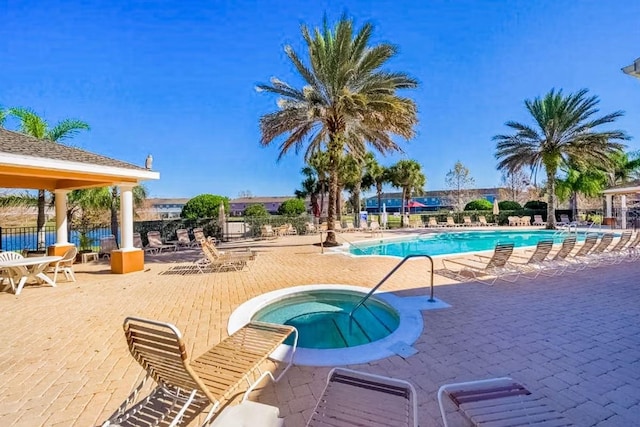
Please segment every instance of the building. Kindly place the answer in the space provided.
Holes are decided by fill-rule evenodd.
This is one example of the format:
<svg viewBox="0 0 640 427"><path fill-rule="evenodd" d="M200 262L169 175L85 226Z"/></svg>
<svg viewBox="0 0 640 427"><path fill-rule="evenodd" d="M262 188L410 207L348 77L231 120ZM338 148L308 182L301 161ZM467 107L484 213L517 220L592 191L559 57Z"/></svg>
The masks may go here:
<svg viewBox="0 0 640 427"><path fill-rule="evenodd" d="M253 197L243 197L230 200L230 215L235 216L242 216L247 207L258 204L264 206L267 211L271 214L277 214L279 208L284 201L294 198L296 196L272 196L262 197L257 196Z"/></svg>
<svg viewBox="0 0 640 427"><path fill-rule="evenodd" d="M412 197L412 202L417 202L420 206L410 207L411 212L425 212L443 210L452 210L455 192L448 190L442 190L438 191L427 191L419 196ZM395 193L383 193L381 197L380 203L385 205L386 212L400 212L402 205L402 192ZM492 203L500 194L505 189L497 188L486 188L480 189L465 190L465 193L473 195L472 199L484 198ZM370 213L377 213L379 208L377 194L366 199L365 204L365 209Z"/></svg>
<svg viewBox="0 0 640 427"><path fill-rule="evenodd" d="M183 208L190 198L150 198L146 200L146 211L150 214L159 218L167 219L170 218L179 218Z"/></svg>

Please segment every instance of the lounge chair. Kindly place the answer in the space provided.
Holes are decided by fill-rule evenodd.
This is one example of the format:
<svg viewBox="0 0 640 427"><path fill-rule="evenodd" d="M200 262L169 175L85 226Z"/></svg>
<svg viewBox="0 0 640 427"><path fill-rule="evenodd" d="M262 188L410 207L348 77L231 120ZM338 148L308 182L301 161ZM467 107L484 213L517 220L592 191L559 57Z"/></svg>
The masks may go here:
<svg viewBox="0 0 640 427"><path fill-rule="evenodd" d="M560 217L560 221L557 222L556 225L563 225L567 226L571 224L571 222L569 216L566 214L561 214Z"/></svg>
<svg viewBox="0 0 640 427"><path fill-rule="evenodd" d="M531 426L559 427L572 425L557 412L546 404L543 398L535 396L521 384L508 377L443 385L438 392L438 401L443 422L445 427L449 426L444 405L444 397L448 398L473 426L498 426L502 427Z"/></svg>
<svg viewBox="0 0 640 427"><path fill-rule="evenodd" d="M426 227L431 228L437 228L441 227L441 225L437 223L437 221L435 217L429 217L428 220Z"/></svg>
<svg viewBox="0 0 640 427"><path fill-rule="evenodd" d="M306 230L306 234L317 234L318 232L317 228L313 223L309 222L305 225Z"/></svg>
<svg viewBox="0 0 640 427"><path fill-rule="evenodd" d="M471 221L471 217L469 216L463 216L463 223L462 225L466 227L470 227L474 225L475 224Z"/></svg>
<svg viewBox="0 0 640 427"><path fill-rule="evenodd" d="M607 250L613 241L613 234L609 233L604 233L600 241L589 253L584 259L584 265L594 267L600 265L606 261L605 251Z"/></svg>
<svg viewBox="0 0 640 427"><path fill-rule="evenodd" d="M189 236L188 230L184 229L176 229L177 242L177 246L180 247L190 248L199 246L199 241L195 240L191 240Z"/></svg>
<svg viewBox="0 0 640 427"><path fill-rule="evenodd" d="M461 281L475 280L488 285L493 285L498 278L509 281L515 281L521 272L517 269L512 267L508 262L513 252L514 243L498 243L495 248L493 255L488 257L475 254L476 259L469 260L469 263L451 259L443 259L442 261L445 271L454 276ZM457 270L452 269L447 263L454 264L458 266Z"/></svg>
<svg viewBox="0 0 640 427"><path fill-rule="evenodd" d="M260 238L263 239L274 239L278 237L278 235L273 229L271 225L266 224L260 227Z"/></svg>
<svg viewBox="0 0 640 427"><path fill-rule="evenodd" d="M361 220L360 226L358 230L361 231L369 231L369 226L367 222L368 221L363 220L362 222Z"/></svg>
<svg viewBox="0 0 640 427"><path fill-rule="evenodd" d="M383 233L382 229L377 221L371 221L370 226L369 224L369 229L368 231L370 232L371 236L380 235L384 234Z"/></svg>
<svg viewBox="0 0 640 427"><path fill-rule="evenodd" d="M354 226L353 221L346 221L346 225L345 230L347 232L353 232L356 230Z"/></svg>
<svg viewBox="0 0 640 427"><path fill-rule="evenodd" d="M99 258L103 257L109 259L112 251L118 249L116 239L114 235L109 235L99 239L100 245L98 256Z"/></svg>
<svg viewBox="0 0 640 427"><path fill-rule="evenodd" d="M603 254L602 263L609 264L618 264L625 260L625 256L627 255L627 246L630 242L632 237L632 232L630 231L623 232L613 248Z"/></svg>
<svg viewBox="0 0 640 427"><path fill-rule="evenodd" d="M63 273L67 281L75 282L76 281L73 269L73 263L75 262L78 251L76 247L72 247L67 250L62 257L62 259L57 262L52 266L45 270L46 273L53 273L53 282L57 284L57 279L58 273Z"/></svg>
<svg viewBox="0 0 640 427"><path fill-rule="evenodd" d="M480 215L479 217L478 215L478 221L480 226L495 226L498 224L494 223L488 223L485 216Z"/></svg>
<svg viewBox="0 0 640 427"><path fill-rule="evenodd" d="M194 239L199 247L200 241L204 239L215 245L216 243L217 245L217 240L214 236L209 236L205 237L204 233L202 228L194 228L193 231Z"/></svg>
<svg viewBox="0 0 640 427"><path fill-rule="evenodd" d="M137 233L133 233L133 246L136 248L141 249L146 253L148 253L152 255L159 253L159 249L158 248L150 247L144 247L140 233L136 232Z"/></svg>
<svg viewBox="0 0 640 427"><path fill-rule="evenodd" d="M542 215L534 215L534 220L532 224L532 225L537 226L546 226L546 222L543 220Z"/></svg>
<svg viewBox="0 0 640 427"><path fill-rule="evenodd" d="M205 239L200 241L204 257L204 258L195 261L195 265L202 274L206 270L210 270L216 272L232 270L237 271L243 270L248 264L248 262L255 259L256 255L252 250L237 252L228 252L218 251L216 247L212 243Z"/></svg>
<svg viewBox="0 0 640 427"><path fill-rule="evenodd" d="M566 266L566 270L573 272L586 268L588 264L588 256L596 245L598 240L598 235L594 234L590 234L585 237L584 242L573 257L569 257L565 260Z"/></svg>
<svg viewBox="0 0 640 427"><path fill-rule="evenodd" d="M540 274L552 276L563 273L567 268L569 264L567 259L574 248L576 243L576 235L566 236L563 241L560 249L550 260L544 261L542 263L545 268L540 269Z"/></svg>
<svg viewBox="0 0 640 427"><path fill-rule="evenodd" d="M410 228L421 228L424 226L423 222L419 219L413 219L415 220L411 220L409 224Z"/></svg>
<svg viewBox="0 0 640 427"><path fill-rule="evenodd" d="M275 382L279 381L291 365L297 342L297 330L290 326L253 322L249 323L193 361L189 360L181 333L174 325L141 318L127 317L124 322L124 330L130 353L147 373L142 382L102 426L186 425L208 406L212 405L203 425L207 424L221 405L233 397L245 382L250 386L245 393L245 399L264 378L270 378ZM262 371L263 364L273 351L293 334L294 342L287 364L277 377L270 370ZM139 399L138 394L148 380L155 382L156 386L146 398Z"/></svg>
<svg viewBox="0 0 640 427"><path fill-rule="evenodd" d="M520 226L531 226L531 217L529 216L521 216L523 217L518 217L518 222Z"/></svg>
<svg viewBox="0 0 640 427"><path fill-rule="evenodd" d="M346 231L342 226L341 221L337 220L335 221L334 222L334 232L342 233Z"/></svg>
<svg viewBox="0 0 640 427"><path fill-rule="evenodd" d="M455 223L454 218L449 216L449 217L446 218L446 222L444 224L445 227L458 227L460 224Z"/></svg>
<svg viewBox="0 0 640 427"><path fill-rule="evenodd" d="M536 246L536 248L524 263L516 262L513 258L523 258L517 254L513 254L510 263L514 267L526 274L529 273L533 273L535 278L539 275L543 269L548 268L544 263L552 248L554 243L553 240L540 240Z"/></svg>
<svg viewBox="0 0 640 427"><path fill-rule="evenodd" d="M147 234L148 243L148 247L157 249L159 254L164 250L168 250L177 251L177 244L167 244L162 242L161 236L159 231L148 231Z"/></svg>
<svg viewBox="0 0 640 427"><path fill-rule="evenodd" d="M406 381L340 368L335 368L330 371L325 388L306 426L309 427L386 426L400 427L405 426L417 427L417 413L416 392L413 386Z"/></svg>

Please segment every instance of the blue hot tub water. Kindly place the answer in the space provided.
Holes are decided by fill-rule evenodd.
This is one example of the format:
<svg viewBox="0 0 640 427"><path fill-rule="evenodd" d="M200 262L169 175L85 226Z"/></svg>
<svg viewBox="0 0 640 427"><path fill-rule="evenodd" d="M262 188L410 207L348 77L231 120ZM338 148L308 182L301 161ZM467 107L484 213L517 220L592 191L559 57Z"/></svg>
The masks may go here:
<svg viewBox="0 0 640 427"><path fill-rule="evenodd" d="M295 326L299 333L299 347L305 348L324 349L352 347L377 341L387 336L397 329L399 322L399 317L395 310L385 303L372 297L354 313L353 319L350 323L349 313L364 295L360 293L347 291L326 291L309 291L293 295L275 302L261 309L253 316L254 320Z"/></svg>

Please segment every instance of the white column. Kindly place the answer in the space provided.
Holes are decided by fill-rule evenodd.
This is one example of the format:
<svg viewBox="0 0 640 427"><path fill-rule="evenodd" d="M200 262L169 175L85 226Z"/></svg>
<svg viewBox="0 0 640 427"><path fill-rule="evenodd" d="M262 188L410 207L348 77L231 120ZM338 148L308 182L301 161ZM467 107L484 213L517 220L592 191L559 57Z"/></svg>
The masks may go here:
<svg viewBox="0 0 640 427"><path fill-rule="evenodd" d="M606 212L605 217L609 217L608 218L612 217L612 195L610 194L606 194L605 197Z"/></svg>
<svg viewBox="0 0 640 427"><path fill-rule="evenodd" d="M133 192L132 194L133 185L128 184L119 185L120 193L120 221L121 243L121 250L130 250L134 248L133 243Z"/></svg>
<svg viewBox="0 0 640 427"><path fill-rule="evenodd" d="M68 245L68 235L67 212L67 195L69 191L56 189L54 192L55 196L56 231L56 245L61 246Z"/></svg>
<svg viewBox="0 0 640 427"><path fill-rule="evenodd" d="M623 230L627 228L627 210L626 199L626 195L621 195L621 227Z"/></svg>

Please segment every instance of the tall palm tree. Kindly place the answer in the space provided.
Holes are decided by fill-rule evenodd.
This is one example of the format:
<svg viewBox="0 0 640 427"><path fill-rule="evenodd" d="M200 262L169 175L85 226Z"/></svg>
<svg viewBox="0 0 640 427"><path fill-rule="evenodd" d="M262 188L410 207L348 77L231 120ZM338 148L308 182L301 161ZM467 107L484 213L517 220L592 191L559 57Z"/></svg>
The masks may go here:
<svg viewBox="0 0 640 427"><path fill-rule="evenodd" d="M257 89L278 95L278 110L264 115L260 118L261 134L261 144L267 146L277 138L284 137L284 141L280 144L280 158L292 148L297 154L307 144L306 157L316 151L326 149L329 160L329 192L328 229L333 231L338 190L338 175L340 158L345 152L361 158L366 151L367 143L380 152L402 151L391 136L395 134L407 139L414 136L414 126L417 122L415 102L396 94L398 90L417 87L417 82L404 73L387 71L381 69L397 52L396 46L385 43L369 46L373 29L372 24L367 23L355 32L352 20L344 17L331 29L325 19L322 28L316 28L313 32L303 25L301 29L307 50L307 64L289 45L285 49L286 54L306 84L301 90L275 78L268 84L258 85ZM334 233L328 233L327 244L336 244Z"/></svg>
<svg viewBox="0 0 640 427"><path fill-rule="evenodd" d="M626 182L640 178L640 151L634 152L616 152L611 155L611 167L607 174L607 185L611 186Z"/></svg>
<svg viewBox="0 0 640 427"><path fill-rule="evenodd" d="M38 138L58 142L62 142L74 136L81 130L89 130L90 128L86 122L74 119L64 119L51 128L46 121L32 110L27 108L9 108L8 113L16 118L20 121L19 128L19 132ZM38 249L43 249L45 244L44 226L45 224L45 190L41 189L38 192L38 212L37 219L38 241Z"/></svg>
<svg viewBox="0 0 640 427"><path fill-rule="evenodd" d="M89 201L89 206L93 208L99 208L109 210L110 214L111 233L118 239L119 235L119 230L118 215L120 204L120 194L116 185L112 187L102 187L93 189L85 190L84 191L90 192L87 197ZM147 191L145 187L141 185L138 185L132 188L133 201L134 207L140 207L147 197Z"/></svg>
<svg viewBox="0 0 640 427"><path fill-rule="evenodd" d="M416 160L401 160L391 167L389 174L392 185L403 190L402 191L401 226L404 226L405 206L407 206L413 194L422 194L426 182L426 178L422 171L421 165Z"/></svg>
<svg viewBox="0 0 640 427"><path fill-rule="evenodd" d="M622 130L596 131L603 125L611 123L624 114L619 111L596 118L593 117L599 111L596 107L600 100L595 96L587 96L588 90L584 89L572 94L564 95L562 91L552 90L542 98L538 97L533 100L525 100L525 106L533 118L536 125L532 126L512 121L505 124L516 133L511 135L495 135L492 140L497 141L496 157L499 161L497 168L512 172L522 167L531 167L535 171L541 167L545 169L548 204L547 229L555 229L555 190L556 176L559 169L574 164L581 167L590 164L609 164L611 154L622 150L624 146L620 141L628 140L628 136Z"/></svg>
<svg viewBox="0 0 640 427"><path fill-rule="evenodd" d="M309 197L313 199L315 195L315 203L318 203L318 195L319 197L319 205L314 204L314 200L312 200L312 207L318 211L313 213L319 218L321 216L324 205L325 194L328 192L328 157L326 153L321 151L317 151L311 155L307 161L307 165L301 171L305 178L302 184L302 190L295 190L296 197L303 198Z"/></svg>
<svg viewBox="0 0 640 427"><path fill-rule="evenodd" d="M381 202L384 184L390 182L390 173L389 169L379 164L374 157L367 165L367 174L365 178L368 181L370 181L372 186L375 186L376 189L378 213L380 213L382 209L382 202Z"/></svg>

